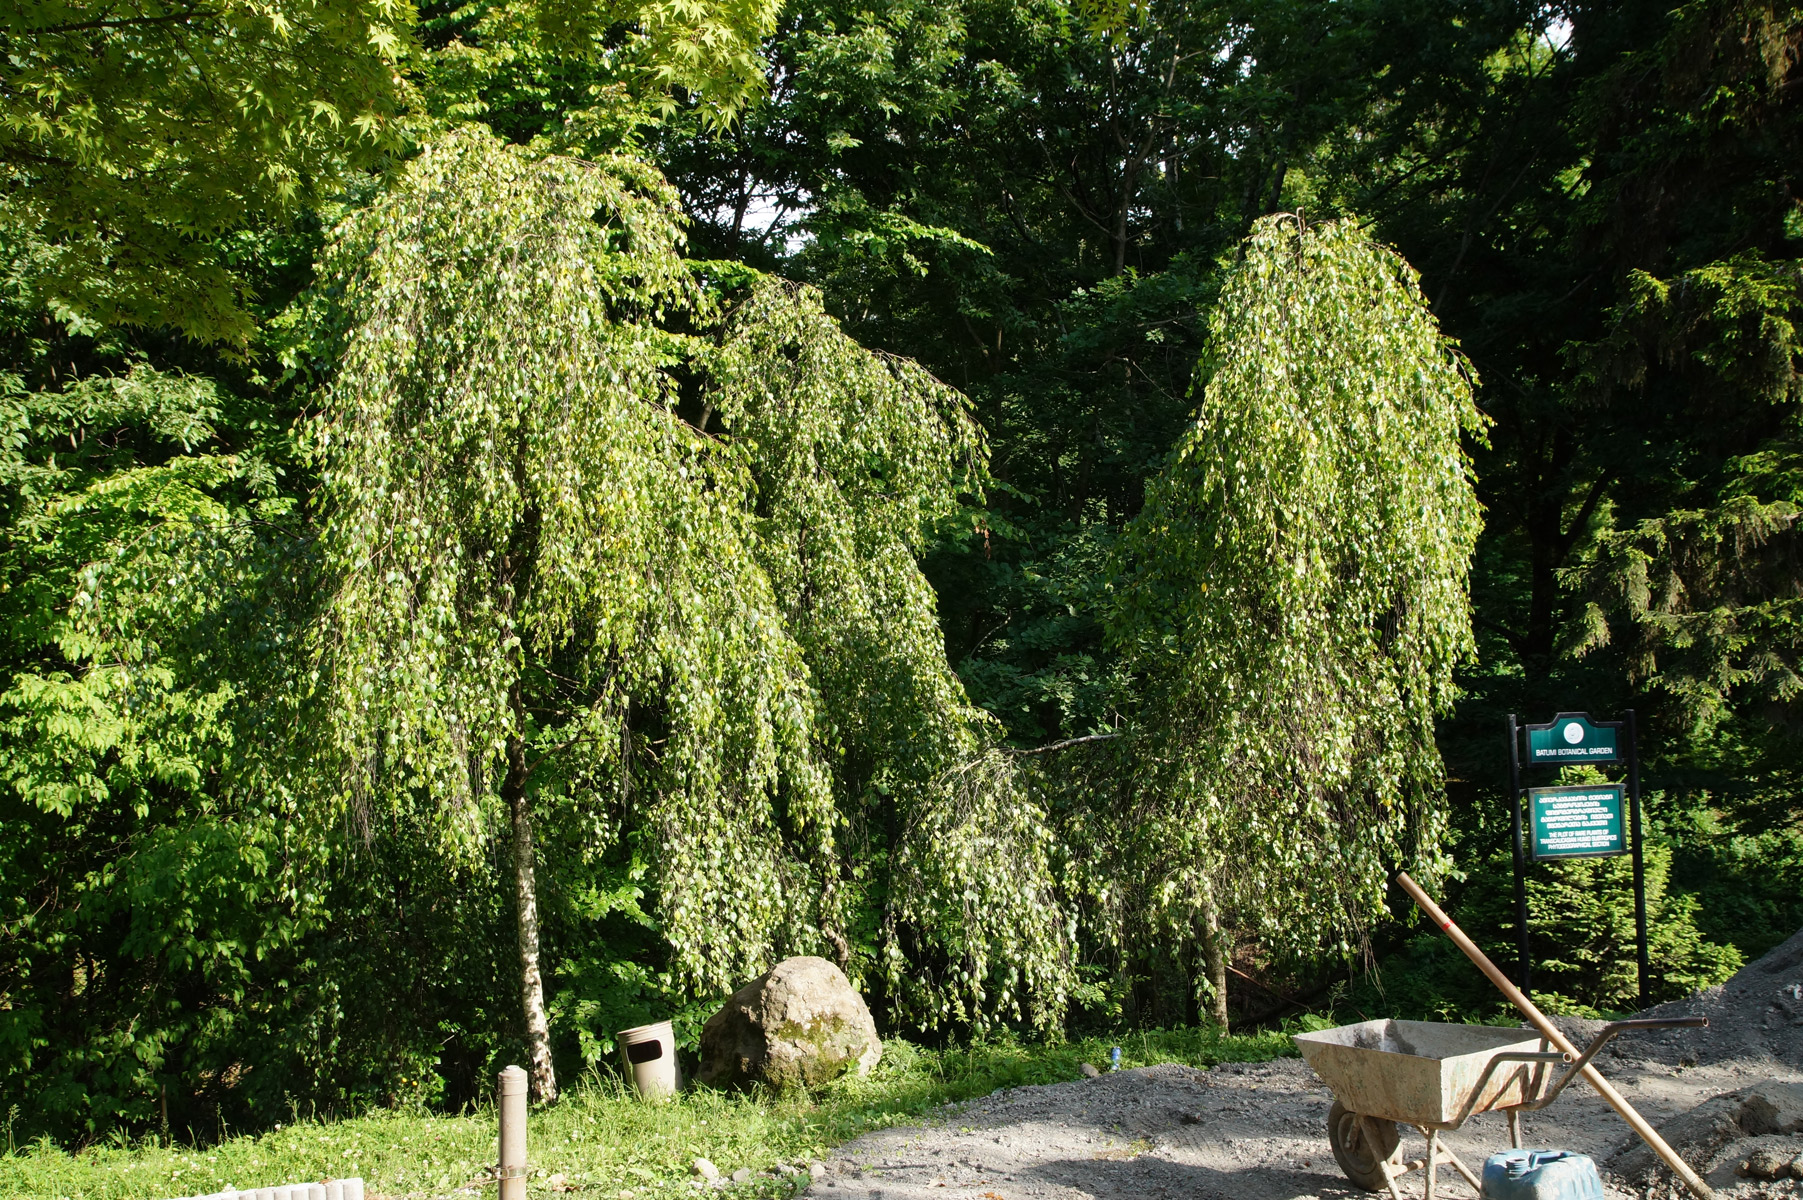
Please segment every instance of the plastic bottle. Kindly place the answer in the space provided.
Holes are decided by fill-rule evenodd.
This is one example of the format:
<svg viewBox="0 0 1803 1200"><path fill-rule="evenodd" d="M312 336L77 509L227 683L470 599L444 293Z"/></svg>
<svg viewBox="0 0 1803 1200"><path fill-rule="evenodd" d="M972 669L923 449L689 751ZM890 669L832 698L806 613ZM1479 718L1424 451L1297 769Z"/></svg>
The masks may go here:
<svg viewBox="0 0 1803 1200"><path fill-rule="evenodd" d="M1524 1150L1500 1152L1486 1159L1482 1174L1484 1200L1606 1200L1602 1184L1593 1160L1586 1156L1562 1150Z"/></svg>

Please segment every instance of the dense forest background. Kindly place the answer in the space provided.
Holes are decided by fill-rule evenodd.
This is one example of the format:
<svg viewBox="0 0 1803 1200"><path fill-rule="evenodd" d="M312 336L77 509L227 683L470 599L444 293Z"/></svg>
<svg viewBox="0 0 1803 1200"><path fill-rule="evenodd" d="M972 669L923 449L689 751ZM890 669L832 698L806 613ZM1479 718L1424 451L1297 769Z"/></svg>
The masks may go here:
<svg viewBox="0 0 1803 1200"><path fill-rule="evenodd" d="M1148 921L1105 869L1125 835L1094 832L1133 761L1121 748L1161 695L1110 632L1125 537L1212 377L1207 320L1261 217L1354 218L1413 265L1431 313L1469 359L1482 423L1466 435L1483 520L1469 576L1476 647L1437 735L1446 770L1446 906L1503 957L1514 942L1504 715L1639 713L1656 996L1711 984L1803 925L1798 656L1799 314L1803 312L1803 11L1765 3L1260 2L1073 8L1056 0L963 0L709 10L748 49L710 62L661 53L672 12L503 3L297 6L287 43L243 10L30 4L1 19L0 164L0 784L0 1104L22 1110L21 1131L89 1139L116 1128L220 1128L403 1099L459 1105L520 1045L512 845L498 837L447 856L440 833L378 806L315 821L284 724L314 691L287 643L319 618L333 550L318 498L331 490L308 432L344 344L330 326L333 237L451 127L474 124L538 152L651 163L675 191L692 261L730 309L766 275L806 285L856 345L913 361L964 397L988 467L903 535L930 580L945 657L962 686L898 715L834 699L850 682L812 665L849 748L835 760L842 817L829 939L889 1028L939 1036L1196 1023L1223 1001L1235 1022L1316 1010L1486 1016L1485 989L1405 914L1289 945L1261 936L1257 912L1206 905ZM673 1011L691 1034L721 988L683 968L657 904L663 875L622 785L619 810L548 799L538 813L538 914L552 1050L566 1074L605 1061L613 1030ZM919 712L965 714L1052 835L965 847L1004 876L1028 842L1062 892L1015 910L1070 929L1059 1002L1035 1007L1036 934L960 950L957 915L903 904L917 778L896 764ZM1534 868L1535 990L1578 1012L1637 1007L1626 859ZM979 961L990 993L907 988L903 960L953 979ZM629 745L664 746L668 712L621 716ZM177 36L197 29L236 48L208 56ZM705 436L714 406L676 403ZM195 55L201 85L165 65ZM900 690L940 687L925 665Z"/></svg>

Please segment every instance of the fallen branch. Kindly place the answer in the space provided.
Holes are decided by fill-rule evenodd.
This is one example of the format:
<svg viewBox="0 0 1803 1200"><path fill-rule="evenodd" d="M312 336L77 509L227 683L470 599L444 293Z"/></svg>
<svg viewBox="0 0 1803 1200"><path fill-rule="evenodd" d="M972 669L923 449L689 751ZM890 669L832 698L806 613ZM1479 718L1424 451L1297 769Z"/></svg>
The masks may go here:
<svg viewBox="0 0 1803 1200"><path fill-rule="evenodd" d="M1300 1008L1307 1008L1306 1004L1299 1000L1265 984L1248 974L1228 964L1227 970L1267 994L1292 1006Z"/></svg>
<svg viewBox="0 0 1803 1200"><path fill-rule="evenodd" d="M1119 733L1103 733L1067 739L1039 747L1029 749L1009 748L1008 753L1024 756L1033 755L1055 751L1081 744L1114 739L1123 736Z"/></svg>

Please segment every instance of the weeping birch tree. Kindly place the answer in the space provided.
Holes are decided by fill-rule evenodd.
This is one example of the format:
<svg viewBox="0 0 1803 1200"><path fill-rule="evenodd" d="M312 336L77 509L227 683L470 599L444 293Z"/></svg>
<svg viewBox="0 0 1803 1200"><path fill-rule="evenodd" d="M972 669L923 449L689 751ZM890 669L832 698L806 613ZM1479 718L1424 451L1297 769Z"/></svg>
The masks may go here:
<svg viewBox="0 0 1803 1200"><path fill-rule="evenodd" d="M1225 1020L1226 930L1239 927L1280 952L1349 951L1361 924L1382 915L1387 875L1399 863L1431 872L1439 865L1445 806L1433 722L1454 700L1453 667L1473 650L1466 577L1481 518L1461 437L1481 434L1468 364L1438 328L1410 266L1351 221L1311 225L1281 214L1256 225L1212 315L1199 409L1124 536L1110 631L1148 687L1127 796L1110 798L1106 852L1138 866L1115 877L1135 887L1148 921L1199 934L1218 1019Z"/></svg>
<svg viewBox="0 0 1803 1200"><path fill-rule="evenodd" d="M651 849L656 915L676 971L694 994L727 991L783 953L845 953L849 886L839 846L872 793L895 797L891 920L908 925L908 948L944 971L916 970L891 936L890 976L925 981L912 999L927 1019L1022 1009L1056 1016L1067 960L1044 826L946 664L930 592L915 562L929 527L980 484L984 447L961 398L911 363L871 355L842 334L808 291L761 279L724 311L684 260L677 198L643 163L535 157L467 131L426 150L385 197L340 229L326 259L321 295L342 340L310 439L322 482L323 553L332 585L314 648L322 781L334 819L356 825L380 811L437 831L448 859L478 854L495 838L510 846L522 1008L537 1096L557 1096L538 938L534 822L549 795L588 814L593 839L637 833ZM927 832L952 835L925 870Z"/></svg>

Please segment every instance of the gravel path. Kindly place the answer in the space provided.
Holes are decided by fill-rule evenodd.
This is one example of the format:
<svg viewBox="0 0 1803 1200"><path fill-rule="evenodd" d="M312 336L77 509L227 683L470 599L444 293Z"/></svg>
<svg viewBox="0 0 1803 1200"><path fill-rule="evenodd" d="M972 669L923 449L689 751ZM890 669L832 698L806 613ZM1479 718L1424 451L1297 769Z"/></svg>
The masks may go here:
<svg viewBox="0 0 1803 1200"><path fill-rule="evenodd" d="M1103 1074L1093 1080L1013 1089L947 1109L926 1124L871 1133L845 1145L805 1195L818 1200L1082 1200L1177 1197L1187 1200L1321 1200L1371 1196L1347 1182L1332 1158L1324 1131L1332 1094L1302 1061L1288 1059L1261 1065L1233 1064L1206 1070L1166 1065ZM1803 1081L1803 937L1802 933L1722 986L1658 1011L1659 1016L1702 1011L1713 1020L1707 1035L1688 1045L1677 1035L1632 1044L1626 1035L1598 1060L1599 1069L1656 1125L1714 1096L1770 1080ZM1619 1117L1580 1081L1543 1112L1524 1116L1525 1144L1581 1150L1602 1163L1629 1147L1633 1136ZM1803 1196L1803 1182L1760 1183L1736 1178L1734 1170L1750 1141L1741 1140L1707 1152L1710 1183L1734 1198ZM1473 1168L1509 1142L1502 1117L1484 1113L1444 1139ZM1440 1196L1467 1200L1475 1194L1450 1168L1441 1175ZM1793 1134L1754 1141L1803 1151L1803 1127ZM1611 1200L1646 1195L1612 1177ZM1420 1157L1423 1141L1410 1130L1403 1142L1404 1157ZM1405 1195L1420 1196L1421 1175L1405 1180ZM1585 1022L1568 1022L1572 1035L1585 1036Z"/></svg>

